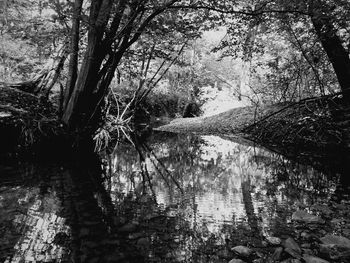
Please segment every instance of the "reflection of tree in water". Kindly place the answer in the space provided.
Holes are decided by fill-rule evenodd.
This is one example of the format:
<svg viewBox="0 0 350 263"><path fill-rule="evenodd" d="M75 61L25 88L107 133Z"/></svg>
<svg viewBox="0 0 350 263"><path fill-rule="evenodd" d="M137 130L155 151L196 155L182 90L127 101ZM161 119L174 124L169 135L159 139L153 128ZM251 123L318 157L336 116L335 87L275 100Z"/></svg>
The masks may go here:
<svg viewBox="0 0 350 263"><path fill-rule="evenodd" d="M255 191L255 198L260 202L264 204L259 210L259 217L264 219L263 225L268 235L280 235L284 233L288 234L290 230L285 227L292 212L298 209L310 209L313 205L328 202L334 194L336 189L339 185L339 176L330 176L311 167L291 161L277 154L264 155L264 151L261 150L252 157L258 164L264 166L269 176L264 179Z"/></svg>
<svg viewBox="0 0 350 263"><path fill-rule="evenodd" d="M25 258L27 262L32 261L52 261L66 259L67 249L57 244L55 238L57 233L68 234L70 229L65 225L65 219L59 215L59 200L55 191L48 191L47 178L48 180L50 168L44 168L36 175L38 171L34 165L21 164L19 168L15 169L6 169L0 167L1 172L0 185L0 203L1 209L0 226L1 232L0 245L0 253L2 262L22 262Z"/></svg>
<svg viewBox="0 0 350 263"><path fill-rule="evenodd" d="M311 205L319 200L327 200L333 194L335 181L311 168L295 164L281 157L259 149L226 142L228 150L224 151L220 142L211 139L182 135L151 137L151 143L146 143L135 136L134 143L137 149L122 143L113 155L106 155L103 159L104 171L98 159L90 158L67 168L51 167L44 171L36 168L26 173L27 178L4 176L0 194L3 211L0 224L3 235L1 251L5 258L22 258L30 256L37 260L44 258L53 260L67 259L83 263L86 259L107 262L141 262L146 261L171 262L175 260L193 262L208 262L221 258L233 258L229 248L236 245L258 245L265 235L279 235L286 232L288 219L294 208Z"/></svg>

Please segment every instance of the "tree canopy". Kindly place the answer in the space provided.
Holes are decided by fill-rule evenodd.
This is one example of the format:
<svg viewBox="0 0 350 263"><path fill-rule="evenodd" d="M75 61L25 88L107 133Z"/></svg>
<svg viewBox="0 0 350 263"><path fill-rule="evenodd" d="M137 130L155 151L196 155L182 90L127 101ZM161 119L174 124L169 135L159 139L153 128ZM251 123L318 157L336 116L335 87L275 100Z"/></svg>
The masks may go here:
<svg viewBox="0 0 350 263"><path fill-rule="evenodd" d="M111 86L118 93L118 87L128 84L135 92L136 104L144 99L155 87L169 85L174 90L186 87L189 95L205 85L218 89L225 85L240 99L245 96L255 103L262 103L295 100L342 91L347 101L350 87L350 61L349 57L350 43L350 3L345 0L272 1L260 0L241 1L183 0L154 1L148 0L85 0L63 1L55 0L27 1L1 1L1 58L3 62L1 68L2 80L6 82L32 79L41 81L37 92L48 89L47 93L60 82L62 102L61 120L72 130L96 129L99 125ZM218 31L224 32L222 39L213 45L204 43L203 33ZM44 78L34 77L44 73L48 60L50 65Z"/></svg>

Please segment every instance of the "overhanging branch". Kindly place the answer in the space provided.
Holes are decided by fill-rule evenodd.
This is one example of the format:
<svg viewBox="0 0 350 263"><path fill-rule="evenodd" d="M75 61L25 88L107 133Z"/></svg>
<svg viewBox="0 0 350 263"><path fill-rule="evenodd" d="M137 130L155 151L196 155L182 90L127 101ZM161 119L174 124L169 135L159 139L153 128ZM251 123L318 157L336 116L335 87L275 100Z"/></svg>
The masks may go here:
<svg viewBox="0 0 350 263"><path fill-rule="evenodd" d="M191 9L198 10L200 9L205 10L212 11L224 14L234 14L250 16L259 16L264 14L275 13L280 13L284 14L287 13L291 13L303 15L310 15L310 13L305 11L306 12L299 10L288 10L268 9L263 9L265 10L260 9L255 11L249 11L230 9L223 9L216 7L212 6L198 5L172 5L167 8L169 9Z"/></svg>

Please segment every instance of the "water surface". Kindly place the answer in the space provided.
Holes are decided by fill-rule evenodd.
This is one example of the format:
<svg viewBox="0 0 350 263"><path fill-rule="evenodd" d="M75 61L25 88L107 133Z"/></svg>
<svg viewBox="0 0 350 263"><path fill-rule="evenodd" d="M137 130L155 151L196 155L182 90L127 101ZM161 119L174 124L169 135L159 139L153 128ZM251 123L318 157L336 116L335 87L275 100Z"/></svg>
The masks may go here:
<svg viewBox="0 0 350 263"><path fill-rule="evenodd" d="M203 262L227 262L235 256L229 249L237 245L243 245L261 248L262 253L271 253L266 244L267 237L285 238L296 234L295 226L291 220L292 213L300 208L317 214L318 208L329 209L332 216L341 217L341 206L328 205L333 202L349 204L348 190L342 185L342 174L322 171L287 159L280 155L250 144L243 144L213 136L199 136L156 133L144 138L134 136L131 142L120 142L113 150L101 154L102 162L97 158L75 163L47 164L24 163L0 165L0 259L4 262ZM345 231L349 228L335 229L318 229L346 235Z"/></svg>

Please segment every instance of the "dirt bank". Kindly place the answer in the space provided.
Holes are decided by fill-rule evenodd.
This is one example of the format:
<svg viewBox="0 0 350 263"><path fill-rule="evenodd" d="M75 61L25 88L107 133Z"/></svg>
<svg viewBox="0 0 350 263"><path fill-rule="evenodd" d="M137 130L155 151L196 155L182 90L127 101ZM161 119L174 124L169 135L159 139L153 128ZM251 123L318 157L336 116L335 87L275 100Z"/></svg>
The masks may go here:
<svg viewBox="0 0 350 263"><path fill-rule="evenodd" d="M197 118L177 119L173 120L170 124L157 128L157 130L180 133L214 134L219 135L229 135L242 133L244 137L248 138L262 144L270 146L302 148L335 149L350 149L350 107L343 104L339 95L325 97L313 98L303 100L297 103L288 103L265 106L259 108L253 107L236 108L213 116Z"/></svg>
<svg viewBox="0 0 350 263"><path fill-rule="evenodd" d="M236 134L242 132L246 128L262 119L265 116L282 109L288 104L283 103L259 108L251 106L239 108L235 108L225 112L211 116L206 117L188 118L180 118L174 120L169 124L156 128L156 130L179 133L192 133L205 134L228 135Z"/></svg>

